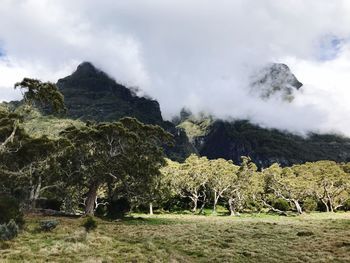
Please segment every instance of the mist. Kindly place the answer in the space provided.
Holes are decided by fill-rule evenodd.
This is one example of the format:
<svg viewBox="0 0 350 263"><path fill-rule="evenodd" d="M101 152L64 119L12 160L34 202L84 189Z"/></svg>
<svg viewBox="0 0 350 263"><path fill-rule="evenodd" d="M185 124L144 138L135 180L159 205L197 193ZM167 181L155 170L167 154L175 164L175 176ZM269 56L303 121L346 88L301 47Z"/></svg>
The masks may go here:
<svg viewBox="0 0 350 263"><path fill-rule="evenodd" d="M2 0L0 7L0 100L11 100L20 98L21 94L13 90L13 84L26 76L52 82L72 73L80 62L89 61L106 72L119 82L131 87L137 87L141 90L140 95L148 95L158 100L164 117L169 119L185 107L196 113L204 111L221 118L232 119L247 119L264 127L281 129L300 134L311 132L338 133L350 136L350 123L346 120L350 113L350 41L350 2L345 0L287 0L283 1L273 0L221 0L217 1L201 0L153 0L103 1L81 0L74 1L24 0ZM271 62L285 63L303 84L302 88L294 93L294 100L289 104L276 95L265 101L249 90L249 77L258 69Z"/></svg>

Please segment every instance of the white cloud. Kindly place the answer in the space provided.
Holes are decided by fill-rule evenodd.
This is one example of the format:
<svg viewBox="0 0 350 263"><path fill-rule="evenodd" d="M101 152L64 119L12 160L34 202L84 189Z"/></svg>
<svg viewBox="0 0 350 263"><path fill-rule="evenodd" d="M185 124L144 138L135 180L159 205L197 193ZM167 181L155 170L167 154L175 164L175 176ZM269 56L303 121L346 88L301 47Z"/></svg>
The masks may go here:
<svg viewBox="0 0 350 263"><path fill-rule="evenodd" d="M0 57L0 100L18 97L11 89L14 82L25 76L36 77L46 80L55 80L72 72L79 62L89 60L118 80L132 86L138 86L148 94L159 100L163 113L167 117L177 113L183 105L196 111L207 110L221 117L248 118L264 126L291 130L296 132L315 131L338 131L350 135L350 125L345 121L350 112L347 101L350 97L348 72L350 72L349 45L346 41L350 35L350 2L346 0L284 0L216 0L132 0L124 1L62 0L58 1L40 0L2 0L0 7L0 43L7 57ZM304 86L292 104L285 104L277 100L261 101L247 94L247 77L256 67L272 61L286 62ZM323 42L330 36L342 40L336 50L332 51L333 46ZM329 59L324 61L319 58Z"/></svg>

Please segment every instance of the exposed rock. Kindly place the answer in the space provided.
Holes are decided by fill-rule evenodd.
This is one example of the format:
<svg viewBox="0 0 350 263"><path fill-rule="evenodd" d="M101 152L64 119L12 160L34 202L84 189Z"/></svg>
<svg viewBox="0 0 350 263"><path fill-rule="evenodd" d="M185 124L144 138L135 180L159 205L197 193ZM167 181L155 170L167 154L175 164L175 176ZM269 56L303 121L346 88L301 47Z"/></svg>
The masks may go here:
<svg viewBox="0 0 350 263"><path fill-rule="evenodd" d="M276 95L280 96L283 100L290 101L294 99L293 93L297 90L299 90L303 85L295 76L291 71L287 65L278 63L272 63L263 68L259 71L254 73L251 79L251 88L254 93L257 92L262 99L268 99L272 96Z"/></svg>
<svg viewBox="0 0 350 263"><path fill-rule="evenodd" d="M201 135L189 137L200 155L206 156L211 159L220 158L230 159L239 164L241 156L250 156L259 167L266 167L275 162L279 163L283 166L287 166L308 161L326 160L333 160L339 162L350 161L350 139L335 135L323 135L311 134L306 138L289 133L280 131L273 129L266 129L252 124L248 121L226 121L215 119L207 116L204 120L192 116L178 125L188 130L186 131L193 135L193 131L201 131ZM201 125L206 122L206 126Z"/></svg>

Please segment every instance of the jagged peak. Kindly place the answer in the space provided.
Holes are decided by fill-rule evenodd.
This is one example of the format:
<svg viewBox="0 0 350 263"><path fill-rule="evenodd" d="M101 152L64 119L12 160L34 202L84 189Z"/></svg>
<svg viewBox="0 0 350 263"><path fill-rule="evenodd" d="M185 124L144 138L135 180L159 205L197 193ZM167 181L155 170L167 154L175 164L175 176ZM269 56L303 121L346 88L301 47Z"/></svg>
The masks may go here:
<svg viewBox="0 0 350 263"><path fill-rule="evenodd" d="M293 93L301 88L303 85L296 77L291 71L289 67L285 64L281 63L270 63L256 71L251 78L251 86L250 84L252 90L258 92L259 96L263 99L267 99L274 95L279 94L283 100L292 101L294 97Z"/></svg>
<svg viewBox="0 0 350 263"><path fill-rule="evenodd" d="M85 61L78 65L76 71L72 74L76 76L89 75L104 74L101 70L95 67L91 62Z"/></svg>

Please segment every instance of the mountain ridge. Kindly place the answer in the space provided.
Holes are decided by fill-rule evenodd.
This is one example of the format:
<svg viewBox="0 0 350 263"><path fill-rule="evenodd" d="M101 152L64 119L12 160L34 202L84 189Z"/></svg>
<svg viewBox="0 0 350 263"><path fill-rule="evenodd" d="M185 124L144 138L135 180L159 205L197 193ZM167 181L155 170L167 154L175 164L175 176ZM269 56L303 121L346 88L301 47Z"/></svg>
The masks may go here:
<svg viewBox="0 0 350 263"><path fill-rule="evenodd" d="M88 62L82 62L72 74L57 81L57 86L64 96L67 109L67 117L76 120L101 122L108 121L116 121L123 117L134 117L147 124L159 125L174 136L175 142L174 147L166 147L165 151L168 157L174 160L182 161L192 153L206 156L211 159L220 158L230 159L239 165L241 156L250 156L259 167L266 167L277 161L283 166L310 161L329 160L340 162L350 161L350 138L329 134L312 134L307 138L275 129L267 129L253 124L246 120L237 120L233 121L219 119L203 113L197 116L186 110L182 110L179 116L171 121L164 120L162 116L159 103L155 100L145 97L140 97L131 89L117 82L105 73ZM21 102L13 102L12 105L19 105Z"/></svg>

